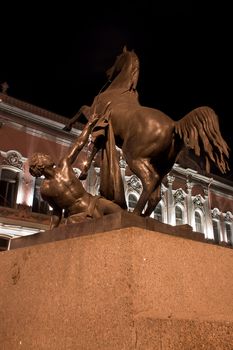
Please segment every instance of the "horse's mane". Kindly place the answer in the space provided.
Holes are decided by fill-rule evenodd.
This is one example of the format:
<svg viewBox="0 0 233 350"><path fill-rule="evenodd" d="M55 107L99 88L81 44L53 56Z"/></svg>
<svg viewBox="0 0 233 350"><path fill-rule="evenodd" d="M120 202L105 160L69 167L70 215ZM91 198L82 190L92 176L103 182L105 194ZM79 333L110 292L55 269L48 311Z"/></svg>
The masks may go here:
<svg viewBox="0 0 233 350"><path fill-rule="evenodd" d="M139 74L139 70L140 66L139 59L135 52L133 50L131 51L132 55L132 59L133 63L132 61L133 68L131 73L132 81L131 88L134 90L136 90L136 88L138 80Z"/></svg>
<svg viewBox="0 0 233 350"><path fill-rule="evenodd" d="M122 53L118 56L114 63L112 67L107 70L106 73L108 80L111 82L120 74L122 69L124 66L124 64L129 64L130 69L129 80L129 90L136 90L139 74L139 69L140 65L139 63L139 59L134 50L129 51L125 46ZM121 57L125 58L125 61L120 70L118 66L119 62L119 60L123 58ZM129 62L126 61L128 57L131 58Z"/></svg>

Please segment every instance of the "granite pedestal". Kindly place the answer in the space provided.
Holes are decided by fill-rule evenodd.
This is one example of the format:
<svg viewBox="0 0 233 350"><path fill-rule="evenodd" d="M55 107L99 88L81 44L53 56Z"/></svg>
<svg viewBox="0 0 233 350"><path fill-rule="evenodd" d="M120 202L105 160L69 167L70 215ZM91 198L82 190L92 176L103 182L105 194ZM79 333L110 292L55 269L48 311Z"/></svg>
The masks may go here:
<svg viewBox="0 0 233 350"><path fill-rule="evenodd" d="M54 236L51 232L45 233L43 241L36 244L25 244L10 251L0 253L1 276L0 281L0 350L48 350L129 350L133 349L162 350L188 350L192 349L225 350L233 350L233 250L205 243L195 237L188 239L172 233L162 233L154 229L132 226L95 233L89 232L64 239L64 232L59 235L59 228L56 232L59 239L48 240L48 236ZM66 235L69 230L74 233L75 225L65 229Z"/></svg>

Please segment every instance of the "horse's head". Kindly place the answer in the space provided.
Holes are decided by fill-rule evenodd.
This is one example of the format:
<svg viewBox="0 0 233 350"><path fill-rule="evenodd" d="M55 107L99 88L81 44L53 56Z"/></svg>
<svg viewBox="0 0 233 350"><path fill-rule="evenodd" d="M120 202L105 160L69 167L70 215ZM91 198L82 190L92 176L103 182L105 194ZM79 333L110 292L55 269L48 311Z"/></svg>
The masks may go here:
<svg viewBox="0 0 233 350"><path fill-rule="evenodd" d="M127 50L126 46L124 46L122 53L118 55L112 67L107 70L106 73L109 80L111 81L121 72L123 68L131 68L125 72L131 77L132 73L134 74L136 70L137 74L139 70L139 61L137 56L132 49L132 51ZM133 85L137 85L134 83L133 81ZM136 81L137 83L137 80L138 76L137 76Z"/></svg>
<svg viewBox="0 0 233 350"><path fill-rule="evenodd" d="M106 72L107 76L109 80L113 80L122 69L125 64L128 56L129 58L129 53L130 53L127 49L125 45L122 52L120 55L118 55L112 67L109 68Z"/></svg>

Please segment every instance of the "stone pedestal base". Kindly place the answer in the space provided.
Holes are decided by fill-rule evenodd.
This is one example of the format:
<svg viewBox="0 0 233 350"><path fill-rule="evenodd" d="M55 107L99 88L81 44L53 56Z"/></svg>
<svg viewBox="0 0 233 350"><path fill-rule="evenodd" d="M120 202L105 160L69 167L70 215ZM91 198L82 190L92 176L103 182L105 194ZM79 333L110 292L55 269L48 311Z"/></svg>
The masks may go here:
<svg viewBox="0 0 233 350"><path fill-rule="evenodd" d="M13 350L17 349L34 350L129 350L133 349L184 350L195 349L222 350L233 349L233 250L192 240L139 228L132 227L101 233L93 234L21 248L0 253L1 276L0 281L0 334L1 350Z"/></svg>

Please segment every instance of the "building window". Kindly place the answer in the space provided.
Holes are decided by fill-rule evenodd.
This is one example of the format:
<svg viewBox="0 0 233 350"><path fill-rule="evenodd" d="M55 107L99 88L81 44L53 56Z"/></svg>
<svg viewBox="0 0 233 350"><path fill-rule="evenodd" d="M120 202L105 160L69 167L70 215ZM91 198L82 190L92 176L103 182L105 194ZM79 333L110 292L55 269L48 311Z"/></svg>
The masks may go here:
<svg viewBox="0 0 233 350"><path fill-rule="evenodd" d="M213 227L214 241L217 243L221 242L220 241L220 236L219 221L217 220L212 220Z"/></svg>
<svg viewBox="0 0 233 350"><path fill-rule="evenodd" d="M155 209L154 214L154 219L158 220L158 221L162 222L162 208L161 204L158 204Z"/></svg>
<svg viewBox="0 0 233 350"><path fill-rule="evenodd" d="M175 209L176 225L182 225L183 223L183 211L181 207L180 206L176 206Z"/></svg>
<svg viewBox="0 0 233 350"><path fill-rule="evenodd" d="M16 206L16 201L18 188L19 178L19 173L8 169L3 169L1 170L0 191L0 206L15 208Z"/></svg>
<svg viewBox="0 0 233 350"><path fill-rule="evenodd" d="M199 211L195 211L195 231L199 232L203 232L202 221L202 217Z"/></svg>
<svg viewBox="0 0 233 350"><path fill-rule="evenodd" d="M231 223L227 222L225 222L225 230L226 234L227 242L229 245L232 245L232 232Z"/></svg>
<svg viewBox="0 0 233 350"><path fill-rule="evenodd" d="M134 211L132 210L136 207L137 201L137 197L133 194L129 194L128 199L128 203L129 211Z"/></svg>
<svg viewBox="0 0 233 350"><path fill-rule="evenodd" d="M49 212L49 206L47 202L43 200L40 194L40 188L42 180L41 178L36 178L35 183L34 190L34 194L32 207L32 211L35 212L39 213L48 214Z"/></svg>

